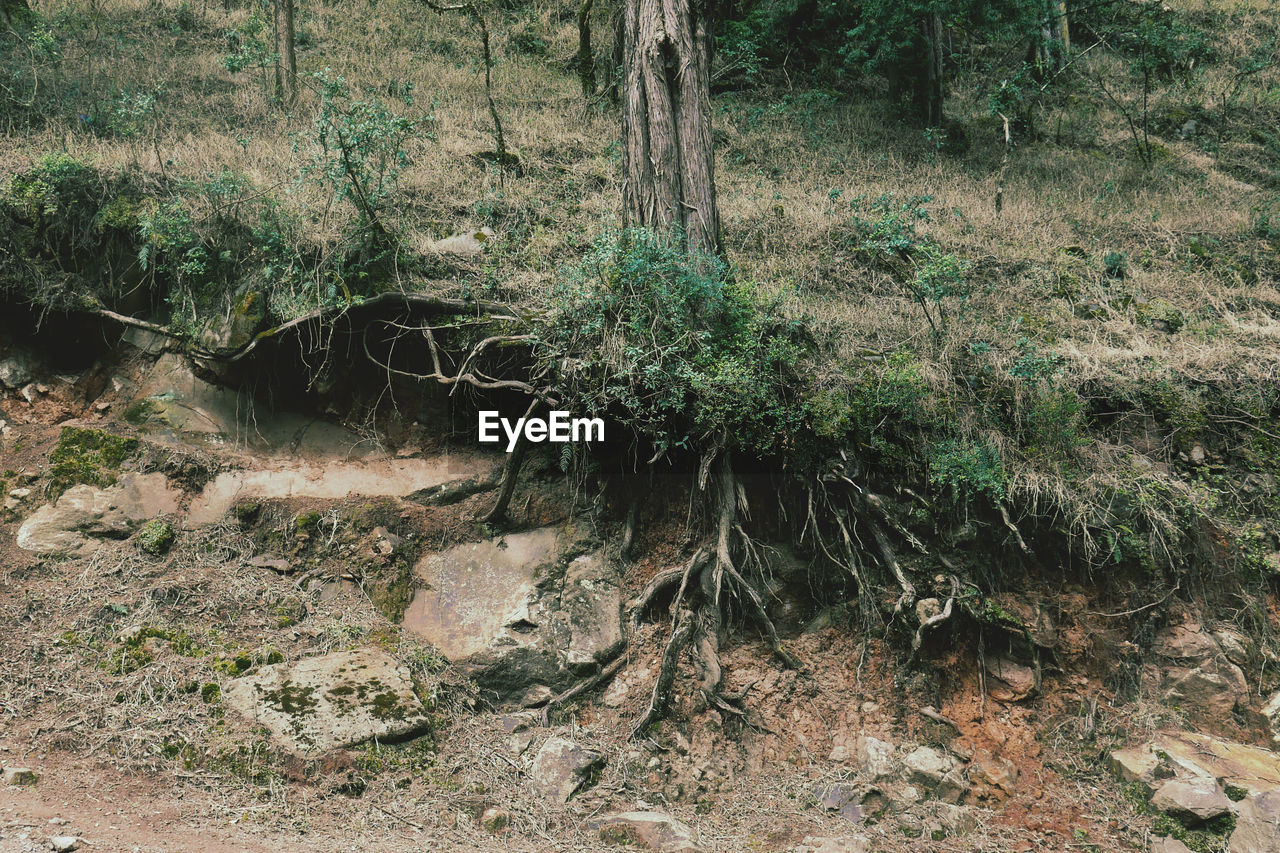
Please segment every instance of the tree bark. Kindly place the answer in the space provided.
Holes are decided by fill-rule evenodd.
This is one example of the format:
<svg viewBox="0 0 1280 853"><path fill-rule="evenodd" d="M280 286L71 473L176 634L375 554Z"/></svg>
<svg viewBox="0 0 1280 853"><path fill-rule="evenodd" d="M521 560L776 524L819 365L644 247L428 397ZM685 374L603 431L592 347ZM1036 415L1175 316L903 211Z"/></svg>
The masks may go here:
<svg viewBox="0 0 1280 853"><path fill-rule="evenodd" d="M722 250L714 180L709 71L711 51L707 11L704 0L628 0L623 20L623 142L624 166L623 217L626 224L680 233L689 249L718 255Z"/></svg>
<svg viewBox="0 0 1280 853"><path fill-rule="evenodd" d="M20 19L26 16L30 13L30 9L27 0L0 0L0 21L7 23L12 20Z"/></svg>
<svg viewBox="0 0 1280 853"><path fill-rule="evenodd" d="M922 90L919 94L922 116L927 127L940 127L943 123L944 77L943 56L943 43L944 29L941 16L936 13L927 15L923 23L924 28L925 72L921 81Z"/></svg>
<svg viewBox="0 0 1280 853"><path fill-rule="evenodd" d="M283 68L284 85L290 98L296 95L296 82L297 72L296 47L295 0L278 0L282 8L281 47L281 56Z"/></svg>
<svg viewBox="0 0 1280 853"><path fill-rule="evenodd" d="M578 13L577 20L579 35L579 45L577 61L579 77L584 97L591 98L595 93L596 87L594 54L592 46L591 17L594 0L582 0Z"/></svg>
<svg viewBox="0 0 1280 853"><path fill-rule="evenodd" d="M1037 58L1042 74L1047 75L1061 70L1065 63L1070 47L1070 36L1066 2L1062 0L1046 0L1042 12L1044 16L1041 25L1040 41Z"/></svg>

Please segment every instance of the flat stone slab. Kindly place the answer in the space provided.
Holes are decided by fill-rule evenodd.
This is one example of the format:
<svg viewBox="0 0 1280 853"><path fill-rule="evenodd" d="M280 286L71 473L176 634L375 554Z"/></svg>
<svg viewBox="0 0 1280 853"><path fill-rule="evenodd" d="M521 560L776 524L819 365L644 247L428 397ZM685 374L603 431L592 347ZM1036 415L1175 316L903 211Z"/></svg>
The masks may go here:
<svg viewBox="0 0 1280 853"><path fill-rule="evenodd" d="M15 543L24 550L48 554L88 554L99 547L103 538L125 539L142 521L178 511L181 492L171 488L162 473L141 474L129 473L121 476L115 485L101 490L87 485L77 485L67 490L55 503L42 506L20 526Z"/></svg>
<svg viewBox="0 0 1280 853"><path fill-rule="evenodd" d="M436 646L447 659L457 661L487 650L504 631L505 626L526 621L528 605L535 593L540 570L556 561L561 553L564 538L559 528L545 528L525 533L509 534L499 539L465 544L425 557L414 570L426 585L414 597L405 614L403 624Z"/></svg>
<svg viewBox="0 0 1280 853"><path fill-rule="evenodd" d="M1227 784L1243 788L1251 794L1258 794L1280 790L1280 754L1264 748L1231 742L1198 733L1184 732L1159 733L1152 741L1152 748L1168 755L1178 776L1217 778Z"/></svg>
<svg viewBox="0 0 1280 853"><path fill-rule="evenodd" d="M300 460L268 465L259 469L226 471L214 478L191 503L186 522L188 527L219 522L236 503L253 500L303 497L323 499L341 499L350 495L400 497L423 489L443 486L457 481L492 475L497 463L493 459L447 455L433 458L334 460L312 463Z"/></svg>
<svg viewBox="0 0 1280 853"><path fill-rule="evenodd" d="M256 674L237 679L225 686L221 694L227 706L270 730L276 742L298 755L316 754L374 739L397 740L425 730L429 724L427 710L414 692L408 669L386 654L371 648L333 653L288 664L278 664L261 668Z"/></svg>

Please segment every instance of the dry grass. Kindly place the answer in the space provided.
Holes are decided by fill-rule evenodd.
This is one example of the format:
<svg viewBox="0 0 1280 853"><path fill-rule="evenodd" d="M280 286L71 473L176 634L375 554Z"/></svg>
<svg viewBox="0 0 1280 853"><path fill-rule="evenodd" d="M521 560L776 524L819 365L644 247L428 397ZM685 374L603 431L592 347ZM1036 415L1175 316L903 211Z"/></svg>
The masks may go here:
<svg viewBox="0 0 1280 853"><path fill-rule="evenodd" d="M1258 210L1276 201L1276 145L1257 135L1280 116L1280 71L1267 67L1236 85L1243 59L1263 49L1279 27L1266 2L1232 8L1191 0L1173 4L1197 24L1211 26L1219 59L1187 83L1161 83L1149 95L1154 158L1142 164L1123 116L1092 81L1101 80L1133 111L1141 95L1119 59L1101 48L1085 54L1034 111L1039 137L1016 132L1006 169L1000 121L989 115L985 90L993 81L976 74L955 81L947 110L967 138L958 152L941 151L921 130L897 121L878 98L789 85L719 96L716 101L717 177L727 248L734 265L794 314L810 316L832 343L817 372L847 378L888 353L907 351L963 429L1014 454L1018 441L993 431L957 393L968 370L1007 372L1027 344L1063 358L1058 382L1088 394L1123 396L1155 376L1183 385L1240 389L1273 383L1280 369L1280 303L1274 245L1253 232ZM472 157L493 147L475 30L462 16L438 16L410 0L390 0L376 6L312 3L301 9L302 73L330 67L362 91L381 95L412 82L415 100L406 113L424 121L387 219L411 251L463 228L491 225L499 237L483 263L452 266L458 287L540 303L560 267L576 260L616 217L619 197L616 113L604 103L583 103L571 63L577 40L569 4L543 1L504 15L493 11L495 95L508 138L525 166L523 175L501 174ZM287 108L272 101L263 71L225 71L226 31L247 21L249 9L161 0L41 1L36 7L62 38L60 63L43 65L45 91L67 80L78 83L36 129L14 129L4 140L0 168L10 170L51 149L160 179L200 181L227 168L245 175L301 218L307 241L334 243L355 212L296 177L318 102L309 87ZM949 321L937 339L904 286L857 254L849 200L929 195L933 222L923 229L944 250L970 261L970 296L943 300ZM1087 531L1091 510L1130 470L1130 454L1112 437L1076 457L1090 471L1083 483L1064 481L1060 465L1023 457L1014 487L1019 502ZM157 93L155 112L133 136L103 138L90 133L76 115L120 91ZM1183 139L1169 115L1200 106L1217 116L1211 134ZM534 32L546 45L545 55L522 55L511 37ZM1103 271L1109 253L1124 253L1128 273L1122 281ZM1153 528L1173 532L1167 501L1153 514ZM1156 467L1169 495L1186 492L1177 478ZM1159 467L1186 448L1173 442L1153 457ZM1003 208L993 204L1003 182Z"/></svg>

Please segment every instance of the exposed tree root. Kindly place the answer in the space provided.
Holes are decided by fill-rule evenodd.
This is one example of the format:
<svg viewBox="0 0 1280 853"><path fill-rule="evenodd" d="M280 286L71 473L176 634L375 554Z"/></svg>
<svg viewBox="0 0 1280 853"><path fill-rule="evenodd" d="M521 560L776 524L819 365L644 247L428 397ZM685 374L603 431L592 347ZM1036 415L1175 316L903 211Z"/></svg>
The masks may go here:
<svg viewBox="0 0 1280 853"><path fill-rule="evenodd" d="M934 627L948 620L951 616L955 599L958 594L960 586L959 581L955 576L950 577L951 585L951 593L940 612L921 621L917 628L912 641L912 651L913 655L919 652L922 645L925 631Z"/></svg>

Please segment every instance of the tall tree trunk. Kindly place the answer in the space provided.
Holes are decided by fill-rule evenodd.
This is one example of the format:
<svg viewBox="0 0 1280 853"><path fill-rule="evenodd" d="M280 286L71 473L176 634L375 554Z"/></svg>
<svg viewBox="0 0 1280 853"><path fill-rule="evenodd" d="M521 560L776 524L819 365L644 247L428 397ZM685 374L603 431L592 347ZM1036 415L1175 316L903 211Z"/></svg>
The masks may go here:
<svg viewBox="0 0 1280 853"><path fill-rule="evenodd" d="M1043 7L1040 36L1037 54L1037 60L1042 76L1047 76L1061 70L1065 63L1070 47L1070 36L1066 2L1062 0L1046 0Z"/></svg>
<svg viewBox="0 0 1280 853"><path fill-rule="evenodd" d="M0 22L7 23L13 20L22 19L30 13L30 9L27 0L0 0Z"/></svg>
<svg viewBox="0 0 1280 853"><path fill-rule="evenodd" d="M709 74L711 49L705 0L627 0L623 24L623 117L624 169L623 214L626 224L681 232L690 250L719 254L722 250L714 181Z"/></svg>
<svg viewBox="0 0 1280 853"><path fill-rule="evenodd" d="M944 78L943 55L943 43L944 31L941 15L934 13L926 16L923 23L925 72L920 81L921 89L919 96L922 117L927 127L937 127L943 125Z"/></svg>
<svg viewBox="0 0 1280 853"><path fill-rule="evenodd" d="M584 97L591 98L595 93L596 87L594 55L592 45L591 22L591 16L594 0L582 0L578 13L577 20L579 35L579 46L577 60L578 72Z"/></svg>
<svg viewBox="0 0 1280 853"><path fill-rule="evenodd" d="M283 12L282 7L285 0L271 0L272 23L272 43L274 55L274 61L271 68L274 84L274 97L278 100L282 100L284 95L283 61L282 63L283 52L281 48L283 24Z"/></svg>
<svg viewBox="0 0 1280 853"><path fill-rule="evenodd" d="M284 84L290 98L296 95L296 82L297 72L296 49L295 0L278 0L283 8L283 17L281 30L282 48L281 52L284 72Z"/></svg>

